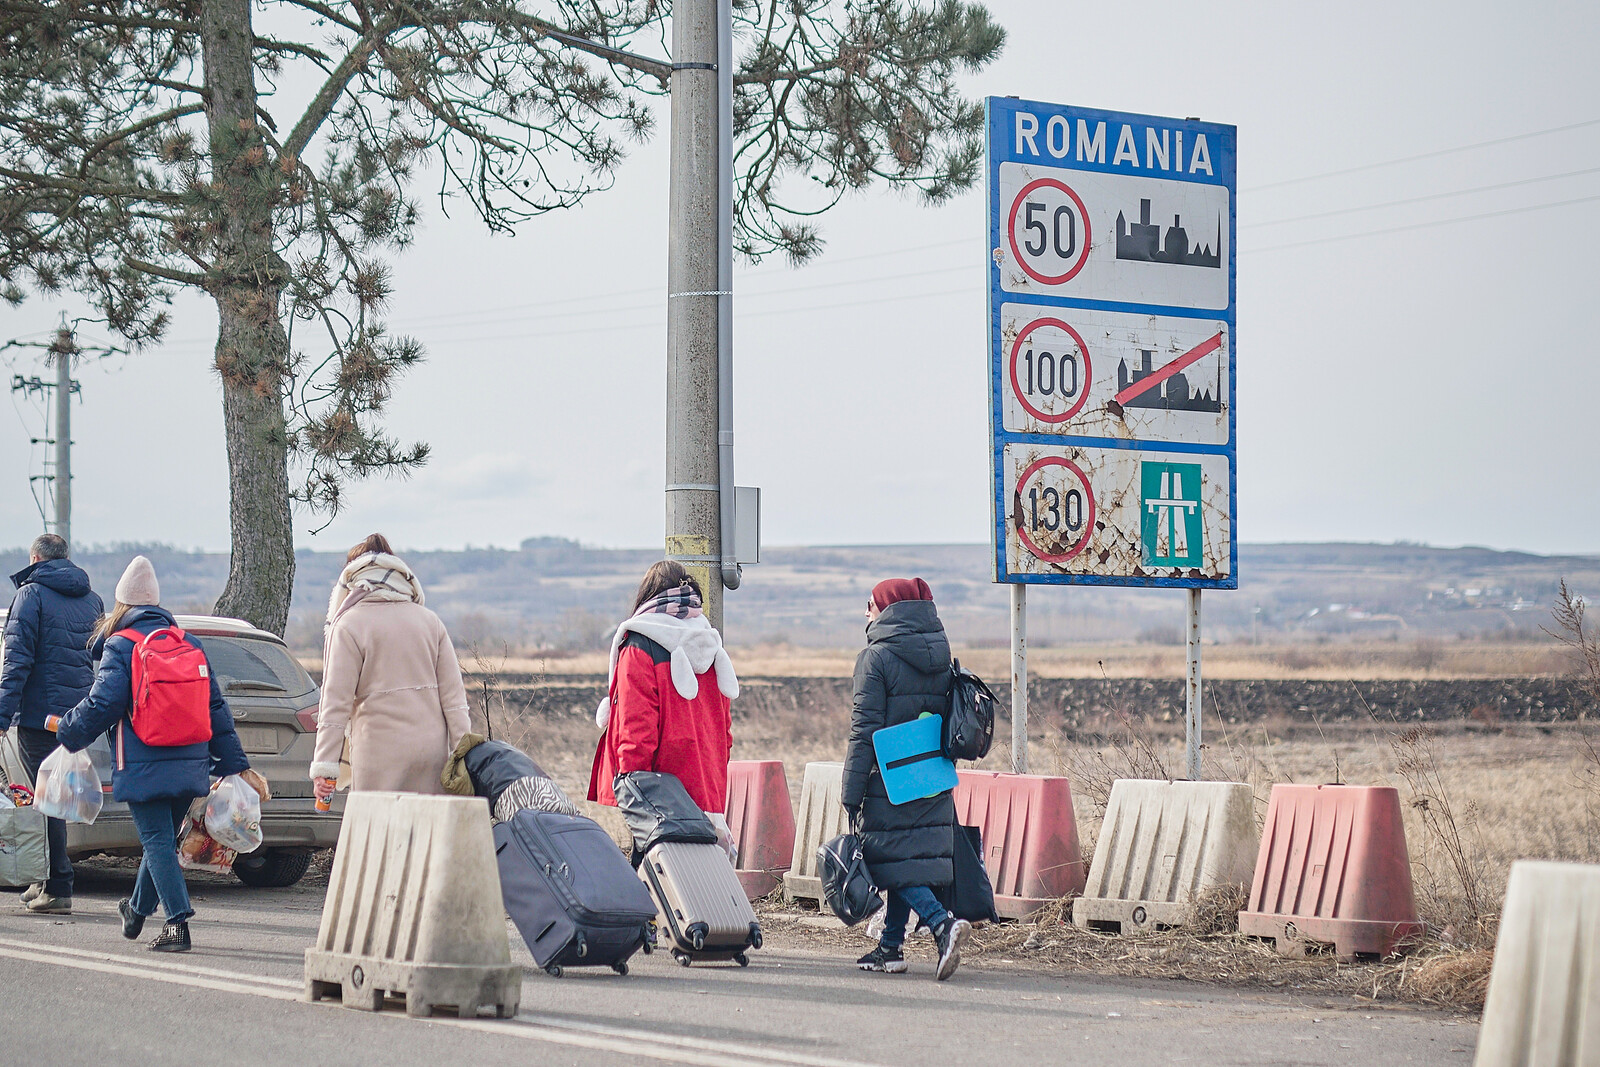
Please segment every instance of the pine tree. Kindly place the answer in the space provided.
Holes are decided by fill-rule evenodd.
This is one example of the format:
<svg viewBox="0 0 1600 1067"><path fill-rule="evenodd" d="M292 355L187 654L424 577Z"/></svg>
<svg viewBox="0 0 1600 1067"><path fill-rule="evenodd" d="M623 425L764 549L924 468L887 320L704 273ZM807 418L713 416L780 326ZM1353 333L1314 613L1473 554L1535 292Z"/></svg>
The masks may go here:
<svg viewBox="0 0 1600 1067"><path fill-rule="evenodd" d="M671 65L639 55L662 51L670 5L649 0L0 0L0 294L15 304L31 292L81 294L133 346L156 344L169 324L165 306L182 287L206 292L220 316L214 364L221 381L229 462L232 558L228 583L214 610L283 632L294 574L292 505L331 516L349 479L410 471L427 460L426 444L403 445L382 431L381 414L399 377L424 357L420 344L385 329L389 258L409 243L419 210L408 193L423 167L436 167L444 196L464 199L492 230L503 230L609 187L629 144L653 133L651 98L666 93ZM852 190L882 181L939 202L976 180L981 160L982 106L963 97L955 80L997 57L1005 36L980 4L948 0L734 0L739 63L735 99L737 248L751 260L778 252L799 263L821 251L814 218ZM275 86L315 86L304 106L285 112Z"/></svg>

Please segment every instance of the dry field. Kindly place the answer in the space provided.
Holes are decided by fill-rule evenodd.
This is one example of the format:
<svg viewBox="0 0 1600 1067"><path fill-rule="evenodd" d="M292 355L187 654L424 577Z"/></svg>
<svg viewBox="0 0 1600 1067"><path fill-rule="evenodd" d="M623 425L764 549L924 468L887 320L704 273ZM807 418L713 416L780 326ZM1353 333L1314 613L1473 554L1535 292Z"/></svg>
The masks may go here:
<svg viewBox="0 0 1600 1067"><path fill-rule="evenodd" d="M1552 676L1567 660L1551 645L1461 646L1207 647L1207 678L1304 680L1306 691L1348 690L1362 714L1334 719L1305 706L1265 712L1207 701L1205 776L1251 784L1262 817L1273 782L1394 785L1402 797L1419 912L1429 926L1424 943L1404 959L1343 964L1331 957L1289 961L1234 931L1238 900L1215 901L1205 928L1131 940L1080 931L1061 921L1064 905L1029 924L1005 924L979 932L976 956L1010 965L1288 987L1381 1000L1421 1001L1467 1011L1481 1007L1508 869L1520 857L1600 863L1600 720L1589 698L1530 717L1502 717L1487 704L1473 707L1472 687L1517 693L1584 687ZM1046 650L1032 657L1041 686L1030 731L1030 770L1071 779L1080 838L1089 859L1110 783L1118 777L1171 777L1183 765L1181 716L1126 699L1141 688L1117 680L1181 675L1178 652L1132 647ZM736 658L747 684L735 707L735 758L782 759L794 791L808 761L842 759L848 723L850 654L771 649L766 659L748 652ZM530 751L576 798L585 796L597 733L591 715L603 685L603 664L462 657L479 714L490 710L496 734ZM1364 692L1379 692L1381 679L1404 680L1412 697L1435 691L1469 695L1438 714L1401 716L1384 704L1369 709ZM775 925L800 937L854 952L862 936L795 921L797 910L774 901L765 906ZM1046 683L1051 678L1098 678L1109 704L1085 714L1049 703L1084 698L1070 683ZM1005 678L1004 653L979 650L961 658L993 679ZM1009 768L1009 731L1003 720L985 768ZM621 837L621 824L594 810Z"/></svg>

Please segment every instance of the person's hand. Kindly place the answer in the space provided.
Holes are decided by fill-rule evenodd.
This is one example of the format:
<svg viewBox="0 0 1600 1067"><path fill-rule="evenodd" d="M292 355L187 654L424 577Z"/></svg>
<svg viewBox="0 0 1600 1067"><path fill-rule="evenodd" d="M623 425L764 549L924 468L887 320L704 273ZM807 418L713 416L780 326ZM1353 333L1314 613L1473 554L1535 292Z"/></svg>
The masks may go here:
<svg viewBox="0 0 1600 1067"><path fill-rule="evenodd" d="M327 800L334 794L336 786L336 780L328 778L314 778L313 782L314 794L317 800Z"/></svg>
<svg viewBox="0 0 1600 1067"><path fill-rule="evenodd" d="M248 768L240 772L240 777L258 794L260 801L264 802L271 799L271 791L266 779L258 772L252 768Z"/></svg>
<svg viewBox="0 0 1600 1067"><path fill-rule="evenodd" d="M852 820L859 820L861 816L862 806L859 802L853 805L849 804L843 805L847 813Z"/></svg>

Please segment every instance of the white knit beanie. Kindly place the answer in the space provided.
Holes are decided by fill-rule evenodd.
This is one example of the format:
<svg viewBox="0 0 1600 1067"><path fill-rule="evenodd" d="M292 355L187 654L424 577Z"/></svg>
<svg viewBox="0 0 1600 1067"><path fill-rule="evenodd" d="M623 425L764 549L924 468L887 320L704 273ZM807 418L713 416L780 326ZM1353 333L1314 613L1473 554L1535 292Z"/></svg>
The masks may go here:
<svg viewBox="0 0 1600 1067"><path fill-rule="evenodd" d="M160 589L153 566L147 557L140 555L133 558L115 587L115 599L120 603L137 606L152 606L160 604Z"/></svg>

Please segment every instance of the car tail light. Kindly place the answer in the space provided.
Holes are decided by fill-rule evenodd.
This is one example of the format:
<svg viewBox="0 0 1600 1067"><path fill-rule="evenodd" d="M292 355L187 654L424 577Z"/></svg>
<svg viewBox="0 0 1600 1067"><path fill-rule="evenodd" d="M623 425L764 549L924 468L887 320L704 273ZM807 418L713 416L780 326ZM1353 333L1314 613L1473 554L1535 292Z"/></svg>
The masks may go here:
<svg viewBox="0 0 1600 1067"><path fill-rule="evenodd" d="M308 732L316 732L318 725L319 705L313 705L296 712L295 717L302 729Z"/></svg>

